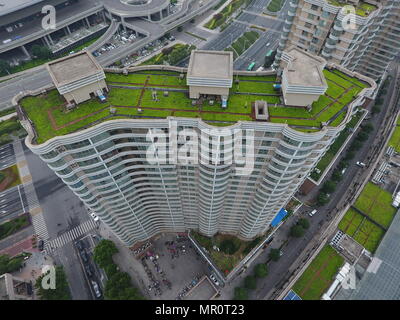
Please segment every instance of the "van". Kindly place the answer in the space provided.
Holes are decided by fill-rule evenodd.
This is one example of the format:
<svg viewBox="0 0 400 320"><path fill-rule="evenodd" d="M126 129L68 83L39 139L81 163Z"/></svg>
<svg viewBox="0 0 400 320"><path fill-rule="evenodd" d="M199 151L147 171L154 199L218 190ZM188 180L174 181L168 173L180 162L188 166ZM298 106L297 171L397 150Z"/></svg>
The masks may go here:
<svg viewBox="0 0 400 320"><path fill-rule="evenodd" d="M310 218L311 217L316 214L317 210L315 209L309 213Z"/></svg>

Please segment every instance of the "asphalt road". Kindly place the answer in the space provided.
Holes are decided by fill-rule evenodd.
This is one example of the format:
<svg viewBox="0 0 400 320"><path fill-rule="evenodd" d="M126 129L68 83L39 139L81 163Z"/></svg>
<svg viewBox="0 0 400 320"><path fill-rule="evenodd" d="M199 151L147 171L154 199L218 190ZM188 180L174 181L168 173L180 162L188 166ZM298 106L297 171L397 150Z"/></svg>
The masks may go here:
<svg viewBox="0 0 400 320"><path fill-rule="evenodd" d="M47 227L50 239L56 238L62 234L72 229L88 219L88 215L84 206L80 200L48 167L41 159L30 151L24 144L24 151L38 199L43 210L44 219ZM63 264L67 275L71 290L72 295L74 299L90 299L91 295L85 281L81 267L73 245L71 241L55 251L55 257L57 262Z"/></svg>
<svg viewBox="0 0 400 320"><path fill-rule="evenodd" d="M16 163L15 153L14 150L13 145L12 143L0 147L0 170L1 170L10 166L11 166Z"/></svg>
<svg viewBox="0 0 400 320"><path fill-rule="evenodd" d="M24 188L20 185L0 193L0 224L10 219L12 219L20 215L26 211L28 207L26 197L24 192Z"/></svg>

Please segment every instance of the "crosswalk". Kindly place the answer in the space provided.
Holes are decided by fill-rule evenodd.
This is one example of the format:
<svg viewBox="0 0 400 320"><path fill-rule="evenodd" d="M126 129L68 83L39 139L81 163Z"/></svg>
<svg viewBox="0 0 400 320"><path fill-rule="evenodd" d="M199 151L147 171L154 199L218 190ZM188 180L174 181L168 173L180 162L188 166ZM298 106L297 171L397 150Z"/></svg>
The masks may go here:
<svg viewBox="0 0 400 320"><path fill-rule="evenodd" d="M42 212L39 213L34 215L31 215L32 223L34 230L36 235L38 235L40 239L45 240L49 239L49 237L47 229Z"/></svg>
<svg viewBox="0 0 400 320"><path fill-rule="evenodd" d="M54 251L58 248L60 248L68 243L73 241L77 239L86 233L94 229L98 226L96 222L94 220L90 219L76 227L56 238L47 242L46 241L45 248L47 254L48 254Z"/></svg>

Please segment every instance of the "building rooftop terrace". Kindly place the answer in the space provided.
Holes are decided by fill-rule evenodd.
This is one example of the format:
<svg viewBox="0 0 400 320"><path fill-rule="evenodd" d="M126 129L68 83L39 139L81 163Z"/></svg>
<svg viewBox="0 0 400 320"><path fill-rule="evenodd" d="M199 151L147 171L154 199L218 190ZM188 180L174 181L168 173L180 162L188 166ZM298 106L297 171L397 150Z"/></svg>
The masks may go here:
<svg viewBox="0 0 400 320"><path fill-rule="evenodd" d="M33 123L37 136L36 142L40 144L56 136L61 136L84 129L104 121L125 118L165 118L169 116L192 118L199 118L208 123L215 126L227 126L232 125L238 121L256 121L252 104L258 100L264 100L268 102L269 122L285 123L299 131L311 132L320 130L323 122L333 126L339 125L343 120L347 111L347 107L367 84L355 78L350 77L336 70L331 71L323 70L328 84L328 91L314 103L311 111L298 107L287 107L282 105L281 94L272 87L276 80L276 75L264 76L235 76L235 80L229 96L227 109L222 109L220 102L216 101L212 104L207 99L199 100L195 106L189 98L185 79L181 79L179 73L164 71L147 71L132 73L128 75L116 74L107 74L107 81L110 91L107 98L107 102L103 103L96 99L82 103L72 111L65 112L66 101L54 90L38 96L25 98L20 101L20 105ZM110 106L114 109L116 113L110 114Z"/></svg>

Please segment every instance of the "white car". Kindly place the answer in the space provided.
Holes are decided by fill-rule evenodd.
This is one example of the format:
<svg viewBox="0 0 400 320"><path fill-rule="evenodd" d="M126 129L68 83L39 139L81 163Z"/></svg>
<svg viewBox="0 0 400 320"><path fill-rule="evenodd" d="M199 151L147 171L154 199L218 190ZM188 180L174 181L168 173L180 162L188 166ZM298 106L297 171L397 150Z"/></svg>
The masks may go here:
<svg viewBox="0 0 400 320"><path fill-rule="evenodd" d="M95 222L99 221L99 217L93 212L91 212L90 215L93 219Z"/></svg>
<svg viewBox="0 0 400 320"><path fill-rule="evenodd" d="M356 165L358 165L360 167L365 167L366 166L365 163L358 161L357 160Z"/></svg>
<svg viewBox="0 0 400 320"><path fill-rule="evenodd" d="M212 275L211 273L210 278L218 287L220 284L219 282L213 274Z"/></svg>
<svg viewBox="0 0 400 320"><path fill-rule="evenodd" d="M317 210L315 209L308 214L310 217L311 217L316 214Z"/></svg>

